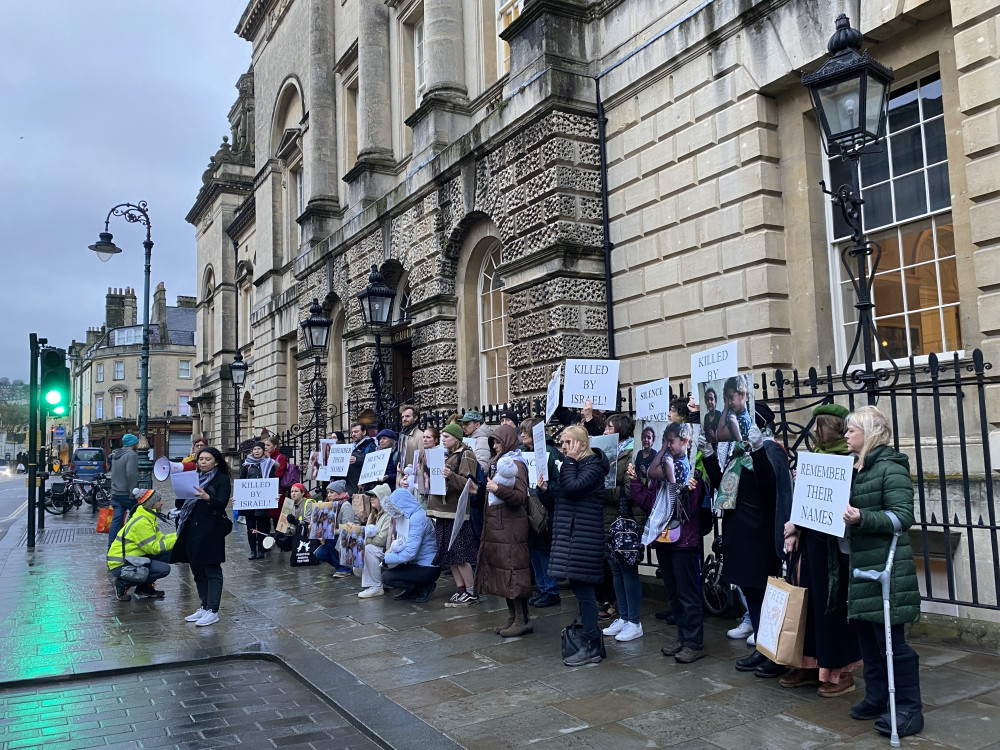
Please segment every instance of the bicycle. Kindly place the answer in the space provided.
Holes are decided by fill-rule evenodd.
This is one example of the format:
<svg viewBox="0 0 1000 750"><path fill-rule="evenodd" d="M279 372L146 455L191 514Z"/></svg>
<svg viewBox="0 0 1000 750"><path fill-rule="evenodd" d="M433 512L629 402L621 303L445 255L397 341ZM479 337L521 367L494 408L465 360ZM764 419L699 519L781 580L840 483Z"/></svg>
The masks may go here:
<svg viewBox="0 0 1000 750"><path fill-rule="evenodd" d="M46 491L44 508L46 512L55 515L63 515L72 508L79 508L85 503L91 505L94 513L100 507L106 507L110 505L110 482L104 474L97 475L92 479L79 479L72 472L68 472L63 475L64 482L54 482L51 487Z"/></svg>

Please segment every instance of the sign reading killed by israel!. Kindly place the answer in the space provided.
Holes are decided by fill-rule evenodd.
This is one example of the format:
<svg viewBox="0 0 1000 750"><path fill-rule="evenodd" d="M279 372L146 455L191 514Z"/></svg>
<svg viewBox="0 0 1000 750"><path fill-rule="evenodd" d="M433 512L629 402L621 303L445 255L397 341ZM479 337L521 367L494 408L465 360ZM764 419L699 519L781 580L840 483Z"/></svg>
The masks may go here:
<svg viewBox="0 0 1000 750"><path fill-rule="evenodd" d="M233 510L245 510L279 508L279 478L269 478L267 479L234 479L233 496Z"/></svg>
<svg viewBox="0 0 1000 750"><path fill-rule="evenodd" d="M587 400L592 400L594 410L613 411L617 409L619 362L615 360L593 360L567 359L563 390L563 404L568 407L582 408Z"/></svg>
<svg viewBox="0 0 1000 750"><path fill-rule="evenodd" d="M838 537L843 537L845 529L843 516L850 498L853 466L853 456L800 452L797 459L797 469L790 521L797 526L808 528Z"/></svg>

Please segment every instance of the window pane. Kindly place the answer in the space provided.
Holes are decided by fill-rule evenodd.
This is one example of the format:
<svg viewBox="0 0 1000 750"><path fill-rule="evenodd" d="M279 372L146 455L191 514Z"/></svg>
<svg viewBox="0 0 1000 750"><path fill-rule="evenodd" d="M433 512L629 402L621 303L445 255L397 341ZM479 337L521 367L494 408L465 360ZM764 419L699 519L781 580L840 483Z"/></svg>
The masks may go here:
<svg viewBox="0 0 1000 750"><path fill-rule="evenodd" d="M908 316L910 345L912 356L926 355L931 352L942 352L944 348L941 338L940 310L936 308Z"/></svg>
<svg viewBox="0 0 1000 750"><path fill-rule="evenodd" d="M947 164L945 163L933 167L927 170L930 195L930 210L935 210L950 207L951 203L950 188L949 178L947 168Z"/></svg>
<svg viewBox="0 0 1000 750"><path fill-rule="evenodd" d="M882 254L879 260L877 270L879 272L883 272L900 267L900 258L898 240L898 230L894 228L893 229L873 234L870 239L880 245L882 250Z"/></svg>
<svg viewBox="0 0 1000 750"><path fill-rule="evenodd" d="M937 223L937 254L939 258L945 258L955 255L953 228L950 223L945 224L939 219Z"/></svg>
<svg viewBox="0 0 1000 750"><path fill-rule="evenodd" d="M905 226L902 231L902 250L903 264L907 266L914 265L934 259L934 238L931 220L927 219Z"/></svg>
<svg viewBox="0 0 1000 750"><path fill-rule="evenodd" d="M911 311L934 307L936 308L939 304L937 281L937 274L935 264L931 263L913 267L903 270L906 286L907 309Z"/></svg>
<svg viewBox="0 0 1000 750"><path fill-rule="evenodd" d="M911 128L891 137L890 146L892 157L892 167L894 175L902 175L920 168L924 165L921 140L921 128Z"/></svg>
<svg viewBox="0 0 1000 750"><path fill-rule="evenodd" d="M927 212L926 192L923 172L919 172L894 180L893 184L895 193L896 213L897 220L901 221Z"/></svg>
<svg viewBox="0 0 1000 750"><path fill-rule="evenodd" d="M957 272L957 266L954 257L939 263L938 270L940 285L941 298L942 304L957 303L959 299Z"/></svg>
<svg viewBox="0 0 1000 750"><path fill-rule="evenodd" d="M889 178L889 164L887 152L884 143L878 152L868 153L863 153L860 159L861 177L861 183L864 188L875 183L884 181Z"/></svg>
<svg viewBox="0 0 1000 750"><path fill-rule="evenodd" d="M830 189L835 192L841 185L852 185L851 168L849 161L836 157L829 160L830 182Z"/></svg>
<svg viewBox="0 0 1000 750"><path fill-rule="evenodd" d="M921 80L920 85L920 94L922 99L923 113L923 117L927 119L943 113L942 94L940 78L940 73L935 73Z"/></svg>
<svg viewBox="0 0 1000 750"><path fill-rule="evenodd" d="M848 281L841 284L842 305L844 321L852 326L857 320L857 310L854 306L857 300L853 287Z"/></svg>
<svg viewBox="0 0 1000 750"><path fill-rule="evenodd" d="M953 306L942 309L944 328L946 337L945 346L946 350L953 351L962 349L961 334L961 325L958 306Z"/></svg>
<svg viewBox="0 0 1000 750"><path fill-rule="evenodd" d="M943 116L929 122L925 122L923 126L924 135L927 158L927 164L934 164L945 160L947 156L946 149L944 123Z"/></svg>
<svg viewBox="0 0 1000 750"><path fill-rule="evenodd" d="M894 271L887 274L880 274L875 277L872 292L876 315L883 316L904 313L901 278L898 271Z"/></svg>
<svg viewBox="0 0 1000 750"><path fill-rule="evenodd" d="M863 190L862 195L864 200L863 213L865 227L874 227L883 226L892 222L892 197L889 183L885 183L876 187Z"/></svg>
<svg viewBox="0 0 1000 750"><path fill-rule="evenodd" d="M882 348L891 358L904 358L908 356L907 339L904 315L877 320L876 327ZM878 356L881 360L884 355L880 352Z"/></svg>
<svg viewBox="0 0 1000 750"><path fill-rule="evenodd" d="M889 132L895 132L918 122L919 114L917 99L917 84L913 83L896 91L890 96L889 107Z"/></svg>

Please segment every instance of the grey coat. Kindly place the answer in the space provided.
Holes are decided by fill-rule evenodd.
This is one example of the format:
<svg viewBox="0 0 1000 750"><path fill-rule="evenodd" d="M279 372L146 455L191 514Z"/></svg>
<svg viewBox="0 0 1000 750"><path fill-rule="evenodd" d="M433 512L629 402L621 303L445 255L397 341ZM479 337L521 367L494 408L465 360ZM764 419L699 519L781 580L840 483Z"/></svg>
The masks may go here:
<svg viewBox="0 0 1000 750"><path fill-rule="evenodd" d="M136 451L130 447L124 447L115 450L111 455L111 495L126 495L132 498L132 490L137 487L138 473L138 457Z"/></svg>

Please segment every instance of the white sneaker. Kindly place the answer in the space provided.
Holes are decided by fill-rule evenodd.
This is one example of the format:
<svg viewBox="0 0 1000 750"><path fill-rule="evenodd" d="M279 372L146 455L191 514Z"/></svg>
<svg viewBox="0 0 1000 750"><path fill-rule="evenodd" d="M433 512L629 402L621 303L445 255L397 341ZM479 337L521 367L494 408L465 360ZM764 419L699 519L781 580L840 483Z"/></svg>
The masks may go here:
<svg viewBox="0 0 1000 750"><path fill-rule="evenodd" d="M217 613L210 610L206 610L204 615L196 622L196 626L209 626L219 621L219 617Z"/></svg>
<svg viewBox="0 0 1000 750"><path fill-rule="evenodd" d="M734 640L744 639L753 634L753 627L748 617L741 620L737 626L727 631L727 638Z"/></svg>
<svg viewBox="0 0 1000 750"><path fill-rule="evenodd" d="M603 629L602 632L604 636L617 636L625 627L628 623L618 617L609 627Z"/></svg>
<svg viewBox="0 0 1000 750"><path fill-rule="evenodd" d="M378 586L374 587L370 587L363 590L357 596L362 599L372 598L384 595L384 590L382 586Z"/></svg>
<svg viewBox="0 0 1000 750"><path fill-rule="evenodd" d="M621 630L615 637L615 641L624 642L631 641L639 638L643 636L643 631L641 623L635 623L627 622Z"/></svg>
<svg viewBox="0 0 1000 750"><path fill-rule="evenodd" d="M747 646L751 647L755 647L755 634L751 633L749 637L746 640Z"/></svg>
<svg viewBox="0 0 1000 750"><path fill-rule="evenodd" d="M200 609L190 615L189 615L184 618L187 622L196 622L202 618L208 610L206 610L203 608L198 608Z"/></svg>

